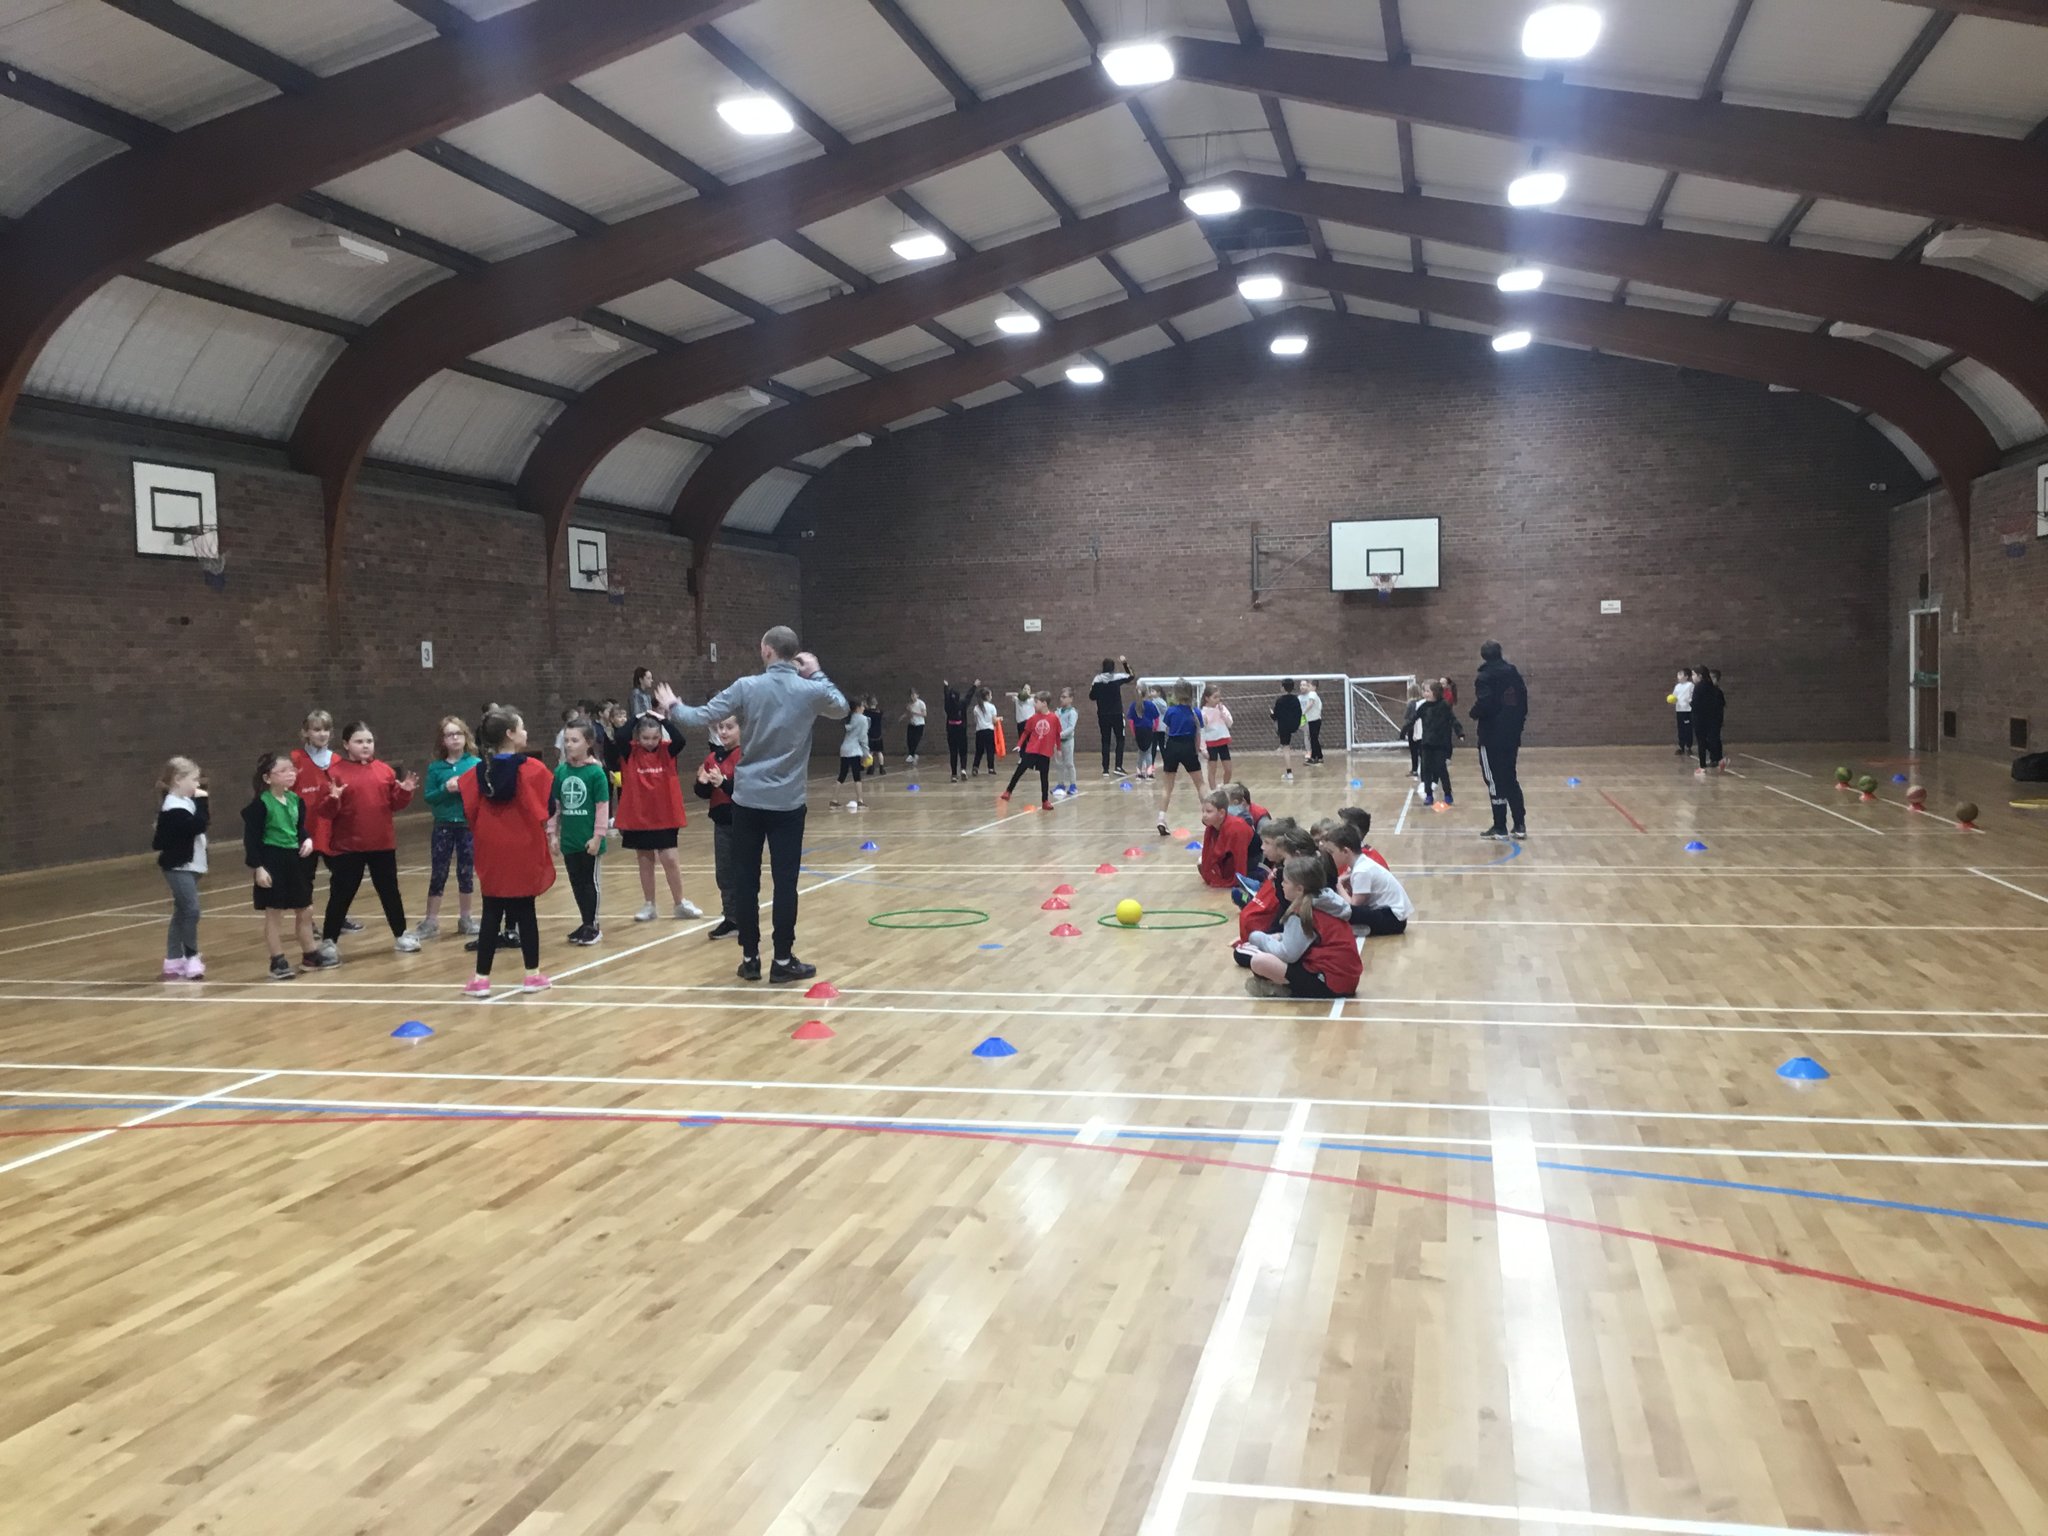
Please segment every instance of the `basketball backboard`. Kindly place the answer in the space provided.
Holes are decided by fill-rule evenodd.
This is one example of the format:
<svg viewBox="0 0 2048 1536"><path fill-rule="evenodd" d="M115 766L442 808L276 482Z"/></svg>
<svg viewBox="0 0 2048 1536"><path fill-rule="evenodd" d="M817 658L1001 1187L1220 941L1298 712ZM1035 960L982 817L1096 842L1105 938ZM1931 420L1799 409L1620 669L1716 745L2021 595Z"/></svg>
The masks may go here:
<svg viewBox="0 0 2048 1536"><path fill-rule="evenodd" d="M610 589L607 534L601 530L570 526L567 539L568 583L571 590L608 593Z"/></svg>
<svg viewBox="0 0 2048 1536"><path fill-rule="evenodd" d="M196 542L217 541L218 518L215 476L212 472L181 466L133 460L135 547L138 554L197 559Z"/></svg>

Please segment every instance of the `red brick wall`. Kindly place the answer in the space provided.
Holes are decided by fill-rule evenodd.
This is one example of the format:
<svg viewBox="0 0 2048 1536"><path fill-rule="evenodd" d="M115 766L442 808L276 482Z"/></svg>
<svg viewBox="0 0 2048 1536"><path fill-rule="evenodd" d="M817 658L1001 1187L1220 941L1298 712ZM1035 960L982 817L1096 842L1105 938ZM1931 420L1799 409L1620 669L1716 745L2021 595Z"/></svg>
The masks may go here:
<svg viewBox="0 0 2048 1536"><path fill-rule="evenodd" d="M808 631L840 682L882 693L894 722L905 686L950 676L1085 685L1103 655L1126 651L1139 671L1417 673L1470 679L1482 639L1498 637L1531 682L1531 743L1661 742L1671 727L1664 697L1676 665L1705 661L1724 670L1731 742L1879 738L1884 731L1886 515L1912 471L1874 431L1827 401L1637 362L1545 347L1500 359L1476 336L1381 322L1327 323L1302 361L1271 359L1260 331L1245 327L1120 367L1100 391L1055 387L846 454L797 498L781 532L817 531L802 549ZM1442 589L1393 598L1292 590L1249 604L1251 533L1322 533L1333 518L1403 515L1442 517ZM1327 586L1327 570L1312 561L1296 578ZM1622 600L1619 617L1600 616L1601 598Z"/></svg>
<svg viewBox="0 0 2048 1536"><path fill-rule="evenodd" d="M2008 760L2019 753L2008 745L2008 721L2016 717L2029 721L2029 751L2048 751L2048 542L2034 538L2036 494L2035 461L1984 476L1973 487L1968 600L1966 604L1961 534L1945 492L1900 505L1892 515L1889 610L1892 626L1887 698L1891 739L1900 746L1908 742L1910 611L1919 606L1919 580L1928 576L1929 604L1941 607L1939 707L1957 713L1957 737L1938 741L1938 749ZM2020 556L2009 556L2005 535L2019 535Z"/></svg>
<svg viewBox="0 0 2048 1536"><path fill-rule="evenodd" d="M0 570L0 644L10 742L0 777L7 813L0 836L0 868L11 869L146 850L153 818L152 784L165 756L189 754L206 766L224 813L240 809L257 753L297 745L297 723L310 706L370 722L389 761L424 766L438 718L498 699L526 709L535 738L551 743L561 707L579 696L626 695L633 667L644 660L688 696L702 697L715 668L696 654L687 544L650 532L610 529L609 554L628 582L624 607L596 594L563 593L552 612L544 593L540 525L529 516L477 503L372 490L359 494L349 540L347 598L336 629L324 618L321 498L306 478L184 448L135 454L113 443L15 430L0 457L0 519L9 556ZM130 460L138 455L217 469L228 587L208 591L195 564L134 554ZM732 548L720 550L706 636L719 645L721 679L752 668L761 630L797 618L797 562L783 555ZM420 668L419 641L434 641L434 670Z"/></svg>

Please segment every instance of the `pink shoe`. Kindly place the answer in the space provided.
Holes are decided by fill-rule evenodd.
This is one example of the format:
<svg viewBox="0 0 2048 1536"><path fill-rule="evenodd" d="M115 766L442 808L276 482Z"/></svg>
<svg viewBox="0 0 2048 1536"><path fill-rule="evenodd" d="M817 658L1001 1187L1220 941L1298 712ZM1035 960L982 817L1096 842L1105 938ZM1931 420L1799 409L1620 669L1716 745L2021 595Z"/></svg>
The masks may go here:
<svg viewBox="0 0 2048 1536"><path fill-rule="evenodd" d="M188 980L203 980L206 973L202 956L194 955L187 958L184 964L184 977Z"/></svg>
<svg viewBox="0 0 2048 1536"><path fill-rule="evenodd" d="M475 976L462 988L464 996L480 999L487 999L490 994L490 983L487 977Z"/></svg>
<svg viewBox="0 0 2048 1536"><path fill-rule="evenodd" d="M164 960L160 980L165 981L181 981L186 979L186 971L185 962L181 959L168 959Z"/></svg>
<svg viewBox="0 0 2048 1536"><path fill-rule="evenodd" d="M551 979L543 973L535 972L527 975L522 984L522 990L530 993L550 989L553 984Z"/></svg>

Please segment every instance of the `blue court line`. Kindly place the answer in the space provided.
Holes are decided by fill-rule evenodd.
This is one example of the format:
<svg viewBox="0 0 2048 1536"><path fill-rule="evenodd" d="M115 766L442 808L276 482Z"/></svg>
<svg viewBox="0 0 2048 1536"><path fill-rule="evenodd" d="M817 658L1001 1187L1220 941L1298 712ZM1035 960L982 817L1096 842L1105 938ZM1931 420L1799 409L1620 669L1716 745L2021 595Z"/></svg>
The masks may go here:
<svg viewBox="0 0 2048 1536"><path fill-rule="evenodd" d="M1787 1187L1599 1166L1539 1161L1542 1168L1680 1184L1707 1186L1936 1216L2048 1231L2048 1221L1868 1197L1829 1193Z"/></svg>
<svg viewBox="0 0 2048 1536"><path fill-rule="evenodd" d="M1511 861L1521 856L1524 845L1520 843L1510 842L1505 853L1500 857L1479 865L1457 866L1443 866L1405 871L1402 877L1432 875L1446 873L1468 872L1496 867Z"/></svg>

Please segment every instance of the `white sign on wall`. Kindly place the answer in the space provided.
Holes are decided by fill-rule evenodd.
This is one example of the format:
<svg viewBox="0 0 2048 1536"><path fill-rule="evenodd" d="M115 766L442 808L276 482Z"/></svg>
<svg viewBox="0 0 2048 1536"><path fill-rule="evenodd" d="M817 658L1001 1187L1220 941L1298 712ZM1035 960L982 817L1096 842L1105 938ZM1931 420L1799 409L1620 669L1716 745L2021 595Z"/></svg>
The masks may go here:
<svg viewBox="0 0 2048 1536"><path fill-rule="evenodd" d="M433 643L429 640L423 640L420 644L420 662L422 669L432 669L434 664L433 653Z"/></svg>
<svg viewBox="0 0 2048 1536"><path fill-rule="evenodd" d="M1037 618L1028 618L1023 621L1023 628L1026 633L1037 633L1042 631L1042 621Z"/></svg>
<svg viewBox="0 0 2048 1536"><path fill-rule="evenodd" d="M1617 599L1605 599L1600 601L1600 611L1602 615L1615 615L1622 612L1622 601Z"/></svg>

